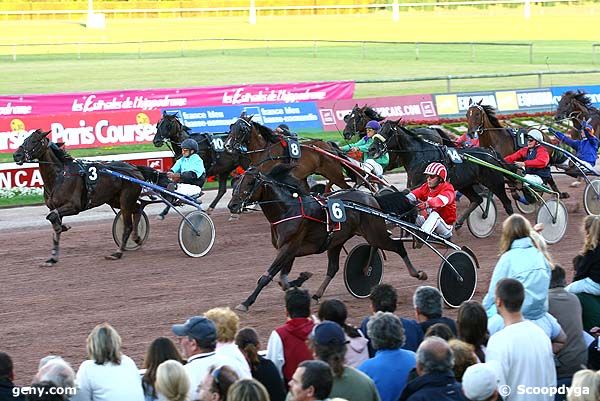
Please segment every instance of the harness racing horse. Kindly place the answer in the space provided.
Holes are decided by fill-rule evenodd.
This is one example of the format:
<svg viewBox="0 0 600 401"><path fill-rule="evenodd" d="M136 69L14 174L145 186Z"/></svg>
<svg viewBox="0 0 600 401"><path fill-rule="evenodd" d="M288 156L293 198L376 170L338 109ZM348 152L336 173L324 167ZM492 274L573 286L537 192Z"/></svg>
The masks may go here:
<svg viewBox="0 0 600 401"><path fill-rule="evenodd" d="M143 180L147 177L152 178L155 173L150 167L142 170L124 162L110 162L100 165L96 163L87 165L73 158L49 141L48 133L38 129L31 134L13 154L13 159L19 164L37 161L44 184L44 199L47 206L51 211L45 218L51 222L54 231L51 257L45 262L44 266L50 266L59 262L59 247L61 234L71 228L62 222L63 217L76 215L85 210L106 204L121 210L124 227L121 245L117 251L106 258L112 260L121 259L130 235L135 242L139 244L141 240L137 232L143 206L138 199L143 188L139 185L99 171L102 166L137 179ZM94 185L89 183L90 178L94 180Z"/></svg>
<svg viewBox="0 0 600 401"><path fill-rule="evenodd" d="M600 110L594 107L591 100L584 91L567 91L562 96L559 102L555 115L555 120L559 121L566 119L570 119L575 129L571 136L575 139L581 139L580 133L582 121L587 120L593 127L595 131L595 135L600 138Z"/></svg>
<svg viewBox="0 0 600 401"><path fill-rule="evenodd" d="M460 216L455 224L456 228L460 228L469 214L484 200L474 187L478 184L486 187L500 199L507 214L511 215L513 211L512 204L505 191L505 178L501 172L467 161L457 164L452 163L446 152L447 147L428 141L413 131L401 125L399 121L387 121L383 124L379 133L385 138L386 142L374 141L369 150L369 155L375 158L384 152L397 153L399 158L407 173L408 179L407 188L414 188L425 182L424 169L432 162L442 162L448 169L448 179L453 185L456 190L461 192L471 201L468 209ZM493 149L473 148L456 149L459 155L468 154L475 157L503 168L511 168L498 159L498 155Z"/></svg>
<svg viewBox="0 0 600 401"><path fill-rule="evenodd" d="M206 212L210 214L227 191L227 181L231 173L240 165L244 168L248 167L249 163L240 157L239 153L235 152L231 153L226 151L216 152L211 141L211 136L206 134L194 134L190 135L190 128L184 125L180 122L175 114L169 114L163 111L163 115L157 124L157 132L153 140L154 147L161 147L166 142L171 144L175 160L179 159L182 155L181 144L185 139L190 138L194 139L198 143L199 149L199 155L202 159L206 170L207 176L217 176L219 185L217 195L210 205ZM170 206L167 206L163 212L165 215Z"/></svg>
<svg viewBox="0 0 600 401"><path fill-rule="evenodd" d="M256 166L263 172L271 170L276 164L289 163L294 167L291 171L295 178L304 182L305 189L307 188L306 179L309 175L316 173L321 175L329 180L330 184L334 184L343 189L347 189L351 187L345 182L344 171L352 178L356 177L351 170L335 159L312 148L314 146L340 157L347 158L335 144L319 140L312 140L303 142L299 149L300 157L295 159L290 156L288 145L284 137L277 134L271 129L256 122L252 121L252 117L242 114L238 120L230 126L230 132L225 143L225 148L229 151L238 151L248 158L252 166Z"/></svg>
<svg viewBox="0 0 600 401"><path fill-rule="evenodd" d="M482 101L476 103L470 102L469 107L466 114L468 126L468 132L471 134L477 133L479 137L479 143L481 148L487 148L494 149L503 158L513 153L518 150L515 136L512 129L503 126L496 117L495 110L492 106L486 105L481 105ZM550 157L550 165L558 165L564 162L567 157L564 153L547 147ZM554 192L559 193L561 198L568 198L570 194L560 191L552 176L547 182ZM545 142L550 142L550 138L543 133Z"/></svg>
<svg viewBox="0 0 600 401"><path fill-rule="evenodd" d="M277 249L277 255L265 274L261 276L253 293L235 309L246 311L256 300L262 289L280 272L280 285L284 290L289 287L288 276L297 257L321 253L327 250L328 264L326 277L312 298L319 300L339 269L339 259L342 248L349 239L357 235L361 236L373 247L394 252L400 255L407 267L411 276L423 280L427 279L427 273L414 269L401 239L392 239L386 228L386 221L382 218L346 208L346 221L337 226L329 222L325 205L328 198L312 196L303 191L301 183L290 174L291 165L282 164L275 167L271 172L264 174L259 169L252 167L242 176L233 191L232 198L228 206L232 213L240 213L248 204L258 203L271 226L272 245ZM329 197L357 203L381 210L380 204L394 206L394 210L387 210L414 222L416 210L405 196L398 192L377 197L362 191L351 190L337 192Z"/></svg>

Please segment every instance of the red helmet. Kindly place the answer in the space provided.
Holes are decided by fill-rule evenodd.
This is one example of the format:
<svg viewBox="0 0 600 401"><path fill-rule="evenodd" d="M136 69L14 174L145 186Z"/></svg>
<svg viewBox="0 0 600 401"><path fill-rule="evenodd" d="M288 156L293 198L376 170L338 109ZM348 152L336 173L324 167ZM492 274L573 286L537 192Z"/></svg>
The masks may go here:
<svg viewBox="0 0 600 401"><path fill-rule="evenodd" d="M433 162L427 166L424 172L425 175L434 175L440 177L442 181L446 181L447 177L447 171L446 167L442 164L438 162Z"/></svg>

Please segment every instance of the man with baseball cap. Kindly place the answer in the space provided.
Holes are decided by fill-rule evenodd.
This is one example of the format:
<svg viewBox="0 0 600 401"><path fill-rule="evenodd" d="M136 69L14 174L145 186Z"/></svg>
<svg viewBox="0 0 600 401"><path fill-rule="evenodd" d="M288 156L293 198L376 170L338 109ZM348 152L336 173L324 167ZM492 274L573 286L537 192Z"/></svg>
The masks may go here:
<svg viewBox="0 0 600 401"><path fill-rule="evenodd" d="M463 375L462 382L463 391L466 397L471 401L496 401L501 399L497 389L498 384L498 380L493 369L484 363L480 363L468 367Z"/></svg>

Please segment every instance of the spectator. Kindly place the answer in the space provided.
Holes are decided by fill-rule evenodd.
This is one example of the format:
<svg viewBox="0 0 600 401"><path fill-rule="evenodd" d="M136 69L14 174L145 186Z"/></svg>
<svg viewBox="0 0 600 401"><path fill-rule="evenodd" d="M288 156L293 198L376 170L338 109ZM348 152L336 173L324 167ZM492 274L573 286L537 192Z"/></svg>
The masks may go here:
<svg viewBox="0 0 600 401"><path fill-rule="evenodd" d="M452 352L447 342L437 337L429 337L422 342L417 351L416 359L417 357L416 368L418 377L408 383L400 397L400 401L467 401L462 392L461 384L455 380L453 370L454 361Z"/></svg>
<svg viewBox="0 0 600 401"><path fill-rule="evenodd" d="M285 302L286 314L288 318L287 322L273 331L268 340L266 357L274 363L284 380L284 383L288 383L300 362L312 359L312 354L306 344L306 339L313 329L314 323L310 318L310 296L308 291L297 288L292 288L287 291L285 297Z"/></svg>
<svg viewBox="0 0 600 401"><path fill-rule="evenodd" d="M489 336L487 325L487 316L485 310L479 302L475 301L464 301L458 309L457 322L458 339L472 345L479 362L485 362L485 349Z"/></svg>
<svg viewBox="0 0 600 401"><path fill-rule="evenodd" d="M428 337L435 336L441 338L446 341L448 341L456 337L452 331L447 324L443 323L437 323L430 326L427 330L424 337L426 338Z"/></svg>
<svg viewBox="0 0 600 401"><path fill-rule="evenodd" d="M333 387L330 394L331 398L338 397L343 398L349 401L380 401L380 397L373 381L368 376L352 367L343 365L346 352L346 339L342 328L336 323L328 321L324 321L316 326L310 336L309 343L316 359L323 361L329 364L333 372Z"/></svg>
<svg viewBox="0 0 600 401"><path fill-rule="evenodd" d="M442 316L443 312L443 302L441 294L436 288L429 286L421 286L417 288L413 297L413 303L416 315L416 319L419 323L423 331L426 332L429 327L437 323L445 323L451 330L455 337L456 335L456 325L454 320Z"/></svg>
<svg viewBox="0 0 600 401"><path fill-rule="evenodd" d="M497 389L498 384L498 380L493 369L489 367L487 363L478 363L467 368L463 376L462 386L465 396L471 401L496 401L501 399Z"/></svg>
<svg viewBox="0 0 600 401"><path fill-rule="evenodd" d="M26 398L20 395L16 396L15 395L16 390L13 390L17 387L13 383L14 377L13 362L9 355L3 352L0 352L0 400L7 400L22 401Z"/></svg>
<svg viewBox="0 0 600 401"><path fill-rule="evenodd" d="M63 399L74 401L78 399L77 394L77 387L75 383L75 373L70 364L62 358L58 356L50 356L43 358L40 362L38 372L34 378L34 382L52 382L57 388L61 388L64 395Z"/></svg>
<svg viewBox="0 0 600 401"><path fill-rule="evenodd" d="M342 301L335 299L330 299L323 302L320 306L318 312L318 319L321 321L329 320L339 324L345 332L347 344L347 352L345 358L345 362L347 366L357 367L363 362L369 358L369 354L367 345L368 341L360 330L346 323L347 315L347 309L345 305Z"/></svg>
<svg viewBox="0 0 600 401"><path fill-rule="evenodd" d="M106 322L95 327L87 338L87 351L89 360L85 361L80 365L76 377L78 388L78 399L84 401L115 401L119 400L136 401L144 401L144 396L141 384L141 379L134 361L121 352L121 338L115 329Z"/></svg>
<svg viewBox="0 0 600 401"><path fill-rule="evenodd" d="M173 360L166 360L159 365L156 372L156 379L155 384L157 393L162 396L160 400L173 401L184 401L188 400L188 395L190 391L190 381L186 372L183 366L179 361Z"/></svg>
<svg viewBox="0 0 600 401"><path fill-rule="evenodd" d="M462 382L463 376L465 371L468 367L478 363L476 355L475 355L473 346L469 344L459 340L455 339L450 339L448 343L452 351L454 358L454 367L453 369L455 377L458 382Z"/></svg>
<svg viewBox="0 0 600 401"><path fill-rule="evenodd" d="M583 227L585 237L584 241L584 245L579 255L574 258L573 262L576 272L572 283L566 287L566 291L574 294L581 293L586 293L597 296L600 296L600 246L598 246L600 242L600 216L590 215L585 217Z"/></svg>
<svg viewBox="0 0 600 401"><path fill-rule="evenodd" d="M169 360L175 360L181 363L183 360L175 345L170 339L163 337L159 337L151 343L146 353L143 366L145 370L142 380L142 385L146 401L154 401L158 399L155 389L156 373L159 365L163 362Z"/></svg>
<svg viewBox="0 0 600 401"><path fill-rule="evenodd" d="M244 356L234 341L235 336L239 328L239 316L228 307L226 308L214 308L206 312L204 316L213 321L217 329L217 341L216 354L225 355L237 362L233 367L240 378L252 378L249 365Z"/></svg>
<svg viewBox="0 0 600 401"><path fill-rule="evenodd" d="M406 385L409 372L416 366L416 356L414 352L401 348L405 340L402 323L398 317L389 312L378 312L368 320L368 333L376 352L375 357L364 362L358 368L373 380L378 391L382 401L397 401Z"/></svg>
<svg viewBox="0 0 600 401"><path fill-rule="evenodd" d="M267 390L269 394L270 401L281 401L285 400L286 391L283 382L279 373L273 362L265 358L258 354L260 347L258 336L255 330L251 328L243 328L236 334L235 341L236 344L244 355L249 364L253 378L257 380L263 384Z"/></svg>
<svg viewBox="0 0 600 401"><path fill-rule="evenodd" d="M182 349L183 355L187 358L187 362L184 367L190 381L189 399L193 399L197 388L201 384L208 373L211 367L220 367L224 365L230 366L235 365L235 361L224 355L216 354L215 350L217 341L217 332L216 327L212 321L203 316L196 316L189 319L183 324L177 324L172 326L173 333L179 337L179 342Z"/></svg>
<svg viewBox="0 0 600 401"><path fill-rule="evenodd" d="M32 384L33 391L30 392L26 398L27 401L62 401L66 400L63 394L56 390L57 387L55 383L46 380L38 382ZM3 400L12 400L12 398L2 399Z"/></svg>
<svg viewBox="0 0 600 401"><path fill-rule="evenodd" d="M229 401L269 401L268 393L263 385L255 379L242 379L234 383L229 389L227 397Z"/></svg>
<svg viewBox="0 0 600 401"><path fill-rule="evenodd" d="M572 392L567 397L567 401L596 401L600 399L600 373L585 369L574 374L571 388ZM587 392L583 390L587 388Z"/></svg>
<svg viewBox="0 0 600 401"><path fill-rule="evenodd" d="M206 376L198 390L198 397L199 401L227 401L227 396L230 386L240 378L238 376L233 369L227 366L223 366L220 368L212 368Z"/></svg>
<svg viewBox="0 0 600 401"><path fill-rule="evenodd" d="M496 289L495 300L497 309L504 320L504 328L490 337L486 351L486 363L493 367L501 385L506 385L513 389L520 385L531 388L551 387L556 385L556 373L551 342L544 332L534 323L524 319L520 311L526 297L525 290L521 282L515 279L509 278L498 281ZM510 401L529 401L533 399L530 395L513 391L505 400ZM539 401L543 400L552 401L553 395L547 394L535 395L535 400Z"/></svg>
<svg viewBox="0 0 600 401"><path fill-rule="evenodd" d="M397 306L397 292L395 288L388 284L379 284L373 288L370 296L371 306L371 310L373 314L379 312L388 312L395 313ZM416 321L403 318L400 318L404 329L405 342L402 348L415 352L423 339L423 331L420 326ZM370 317L365 317L361 324L361 330L368 340L367 324ZM368 344L369 352L371 358L375 355L375 351L372 347L371 343Z"/></svg>
<svg viewBox="0 0 600 401"><path fill-rule="evenodd" d="M305 361L300 364L296 370L289 384L291 401L316 401L327 400L333 385L333 377L331 369L325 362L316 360L317 361Z"/></svg>

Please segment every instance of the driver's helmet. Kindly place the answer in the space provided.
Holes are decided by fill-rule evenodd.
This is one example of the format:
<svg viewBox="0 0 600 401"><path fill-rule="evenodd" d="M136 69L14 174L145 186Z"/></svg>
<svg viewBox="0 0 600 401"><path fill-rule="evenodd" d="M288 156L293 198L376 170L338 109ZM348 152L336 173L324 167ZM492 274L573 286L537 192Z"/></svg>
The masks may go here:
<svg viewBox="0 0 600 401"><path fill-rule="evenodd" d="M372 129L376 132L378 132L381 128L381 126L379 122L375 120L371 120L366 124L365 129Z"/></svg>
<svg viewBox="0 0 600 401"><path fill-rule="evenodd" d="M445 182L447 178L447 171L446 167L442 164L438 162L434 162L429 164L426 168L424 172L425 175L431 175L440 177L441 180Z"/></svg>
<svg viewBox="0 0 600 401"><path fill-rule="evenodd" d="M537 141L538 143L543 142L543 134L537 129L533 129L527 132L527 136Z"/></svg>
<svg viewBox="0 0 600 401"><path fill-rule="evenodd" d="M291 132L289 126L286 124L281 124L279 125L278 125L277 129L279 129L282 131L283 135L287 136L291 136Z"/></svg>
<svg viewBox="0 0 600 401"><path fill-rule="evenodd" d="M188 149L192 151L194 152L192 153L198 153L199 149L198 145L196 141L190 138L186 139L181 143L181 148L184 149Z"/></svg>

